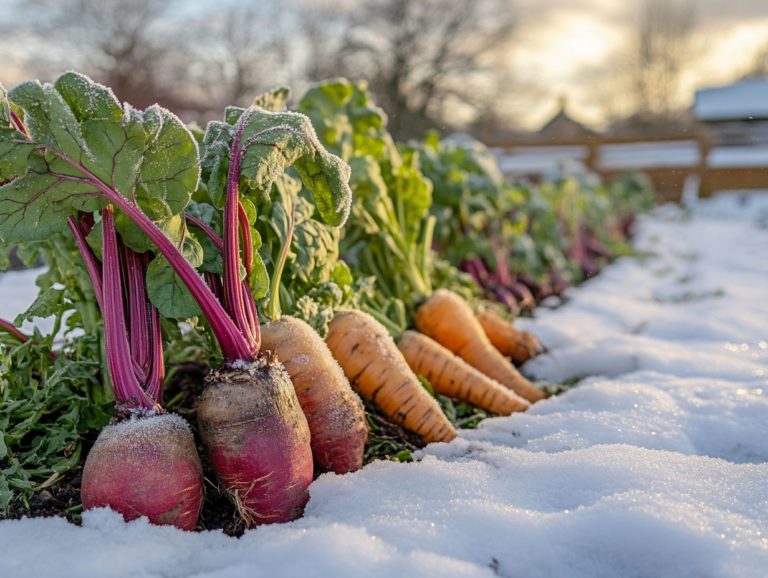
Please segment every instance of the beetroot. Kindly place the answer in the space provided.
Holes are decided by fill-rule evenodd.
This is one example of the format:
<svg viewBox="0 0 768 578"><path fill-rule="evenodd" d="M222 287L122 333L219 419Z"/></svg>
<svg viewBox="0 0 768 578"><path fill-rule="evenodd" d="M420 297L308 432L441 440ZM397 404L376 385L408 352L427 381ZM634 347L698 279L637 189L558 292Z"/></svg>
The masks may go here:
<svg viewBox="0 0 768 578"><path fill-rule="evenodd" d="M195 528L203 500L202 468L190 428L180 416L169 414L156 414L128 419L107 426L102 430L88 456L84 467L81 494L84 508L109 507L122 514L126 522L145 515L152 524L172 525L184 530L191 530Z"/></svg>
<svg viewBox="0 0 768 578"><path fill-rule="evenodd" d="M110 507L130 520L146 515L151 523L172 525L185 530L195 529L204 492L202 469L190 428L181 417L165 414L160 406L165 373L158 311L148 303L145 281L147 256L130 250L117 236L112 208L108 205L102 212L103 264L99 261L85 240L94 225L91 219L69 219L69 225L86 266L104 321L105 346L108 369L116 400L117 420L102 430L84 465L81 493L84 508Z"/></svg>
<svg viewBox="0 0 768 578"><path fill-rule="evenodd" d="M260 351L260 322L251 289L264 284L265 268L254 247L246 207L239 199L240 181L258 198L268 195L276 178L293 165L310 192L323 221L334 227L342 226L350 211L349 167L322 147L308 118L296 113L271 113L258 106L226 111L232 123L210 122L204 138L206 156L201 161L196 140L172 114L157 106L140 113L120 104L109 90L80 75L67 73L54 86L28 82L17 92L26 125L18 118L13 123L12 153L6 172L19 181L19 218L0 223L20 239L40 237L42 231L56 232L55 221L62 213L80 211L80 219L68 218L104 317L105 351L120 416L125 417L161 412L163 371L158 311L148 303L144 282L149 260L164 257L199 307L217 341L227 365L218 374L222 383L200 402L214 464L223 464L219 475L236 497L247 496L240 509L249 522L289 519L298 515L307 495L312 469L308 427L293 390L277 363ZM214 206L224 205L222 271L205 271L208 285L182 251L201 254L185 230L176 230L176 220L200 182L201 168ZM103 206L103 268L85 240L95 223L90 213ZM256 395L221 403L232 412L224 416L214 400L234 383L248 383ZM139 255L117 244L113 212L119 210L134 248L151 246L151 254ZM175 320L182 314L169 304L179 295L174 291L171 299L163 291L152 291L157 306L169 306L165 313ZM117 481L96 467L87 471L108 485ZM231 451L222 452L219 443L224 438L236 444ZM158 515L156 498L148 501L147 515ZM156 472L146 470L147 483L155 489ZM40 189L21 186L28 173ZM167 235L153 218L173 228L177 233ZM120 463L109 451L102 462ZM27 220L31 227L20 224L33 204ZM158 455L177 455L170 447ZM140 476L132 481L138 486L146 485ZM178 511L188 511L184 499ZM165 474L178 472L172 464ZM284 508L273 502L285 498ZM173 483L168 488L191 487ZM91 479L83 482L91 492ZM229 467L243 469L235 475ZM206 414L216 421L205 423ZM207 402L215 409L206 413ZM87 240L98 243L98 235Z"/></svg>
<svg viewBox="0 0 768 578"><path fill-rule="evenodd" d="M200 434L219 479L227 489L247 525L290 521L300 516L308 497L308 487L314 477L309 427L296 397L290 378L282 366L269 356L261 356L254 362L233 364L210 372L206 378L206 387L198 401L197 414Z"/></svg>

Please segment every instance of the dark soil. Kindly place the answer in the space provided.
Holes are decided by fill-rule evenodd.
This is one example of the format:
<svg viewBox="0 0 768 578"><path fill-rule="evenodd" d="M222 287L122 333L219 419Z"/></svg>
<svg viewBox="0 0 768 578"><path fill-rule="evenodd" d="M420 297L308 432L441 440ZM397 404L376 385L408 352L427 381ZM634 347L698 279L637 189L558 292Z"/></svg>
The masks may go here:
<svg viewBox="0 0 768 578"><path fill-rule="evenodd" d="M26 516L31 518L56 516L65 518L71 522L79 524L82 507L80 500L80 490L82 470L80 465L66 474L56 483L29 496L27 505L20 500L11 504L8 519L19 519Z"/></svg>
<svg viewBox="0 0 768 578"><path fill-rule="evenodd" d="M164 388L164 399L166 409L184 416L194 425L196 412L196 400L203 390L203 382L210 369L206 363L197 361L190 361L173 367L169 375Z"/></svg>
<svg viewBox="0 0 768 578"><path fill-rule="evenodd" d="M205 474L205 499L198 522L196 531L213 530L221 530L227 535L237 537L241 536L245 530L244 523L226 492L219 488L215 476L211 470L205 454L201 451Z"/></svg>

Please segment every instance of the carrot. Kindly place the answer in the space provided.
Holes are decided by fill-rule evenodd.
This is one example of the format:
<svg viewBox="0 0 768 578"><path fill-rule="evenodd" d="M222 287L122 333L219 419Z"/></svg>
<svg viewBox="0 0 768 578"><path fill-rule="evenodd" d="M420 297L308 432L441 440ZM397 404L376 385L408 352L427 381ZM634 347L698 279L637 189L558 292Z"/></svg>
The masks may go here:
<svg viewBox="0 0 768 578"><path fill-rule="evenodd" d="M324 469L341 474L359 469L362 465L365 443L367 439L368 431L364 408L360 398L355 394L343 372L323 340L307 323L294 317L285 316L262 326L262 347L275 353L291 377L298 399L309 425L314 463Z"/></svg>
<svg viewBox="0 0 768 578"><path fill-rule="evenodd" d="M517 371L515 367L492 345L468 303L451 291L441 289L434 292L416 311L415 324L418 330L429 336L479 370L533 403L543 398L544 394Z"/></svg>
<svg viewBox="0 0 768 578"><path fill-rule="evenodd" d="M473 367L429 337L414 331L405 331L399 340L398 346L413 371L427 379L437 393L465 401L484 410L506 416L515 411L524 411L530 406L529 402Z"/></svg>
<svg viewBox="0 0 768 578"><path fill-rule="evenodd" d="M517 329L513 325L491 310L485 309L477 314L477 318L493 346L505 356L510 357L515 365L521 365L542 351L541 345L533 334Z"/></svg>
<svg viewBox="0 0 768 578"><path fill-rule="evenodd" d="M375 404L393 421L416 433L426 442L447 442L456 437L457 431L443 413L439 405L422 386L398 349L386 329L369 314L354 310L339 310L329 325L326 341L333 355L338 361L352 385L361 395Z"/></svg>

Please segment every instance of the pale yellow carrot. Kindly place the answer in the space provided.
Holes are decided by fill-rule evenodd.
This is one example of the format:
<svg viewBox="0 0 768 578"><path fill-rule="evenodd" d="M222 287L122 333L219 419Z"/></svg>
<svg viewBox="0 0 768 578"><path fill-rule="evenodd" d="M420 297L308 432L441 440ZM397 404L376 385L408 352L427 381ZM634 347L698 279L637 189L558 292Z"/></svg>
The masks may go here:
<svg viewBox="0 0 768 578"><path fill-rule="evenodd" d="M405 331L398 342L398 346L413 371L426 379L437 393L467 402L481 409L501 415L508 415L517 411L524 411L530 406L529 402L473 367L434 340L416 331Z"/></svg>
<svg viewBox="0 0 768 578"><path fill-rule="evenodd" d="M342 310L337 312L330 324L326 342L355 390L382 410L391 420L416 433L426 442L451 441L458 433L445 415L436 400L424 389L398 349L384 326L366 313L354 310Z"/></svg>

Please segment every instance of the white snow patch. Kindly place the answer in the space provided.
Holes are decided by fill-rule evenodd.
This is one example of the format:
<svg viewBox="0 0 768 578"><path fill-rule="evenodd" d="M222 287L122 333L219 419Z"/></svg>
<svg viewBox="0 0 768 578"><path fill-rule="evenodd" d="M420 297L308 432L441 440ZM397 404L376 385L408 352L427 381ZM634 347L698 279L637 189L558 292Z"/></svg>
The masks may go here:
<svg viewBox="0 0 768 578"><path fill-rule="evenodd" d="M682 140L680 141L657 141L638 143L604 144L598 148L598 165L603 169L616 170L643 169L665 167L692 167L699 163L699 154L698 143L694 140Z"/></svg>
<svg viewBox="0 0 768 578"><path fill-rule="evenodd" d="M703 89L696 91L693 108L694 117L702 121L737 120L744 120L768 117L768 79L762 78L751 78L728 85Z"/></svg>
<svg viewBox="0 0 768 578"><path fill-rule="evenodd" d="M768 228L757 226L768 210L768 195L747 198L731 195L700 203L690 215L668 206L641 220L637 245L645 257L623 259L583 286L569 292L569 302L557 310L542 310L519 325L535 333L550 350L524 367L529 374L555 381L579 375L591 375L563 395L535 404L527 413L488 420L449 444L430 444L415 463L376 462L351 475L322 475L314 484L304 518L288 525L260 527L235 540L216 532L186 533L137 521L125 524L119 516L104 509L85 513L82 529L58 519L0 522L0 576L240 578L254 576L402 576L649 577L721 577L764 578L768 573L768 258Z"/></svg>
<svg viewBox="0 0 768 578"><path fill-rule="evenodd" d="M763 168L768 167L768 146L762 146L754 145L752 146L721 146L712 148L709 153L707 160L707 165L712 168L750 168L754 167Z"/></svg>
<svg viewBox="0 0 768 578"><path fill-rule="evenodd" d="M17 315L27 310L38 296L39 290L35 283L36 278L40 275L43 269L29 269L31 270L15 271L11 273L0 273L0 317L12 322ZM35 318L35 322L25 322L21 329L30 334L37 325L43 333L50 333L54 326L54 317L44 318Z"/></svg>

